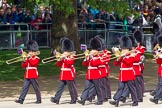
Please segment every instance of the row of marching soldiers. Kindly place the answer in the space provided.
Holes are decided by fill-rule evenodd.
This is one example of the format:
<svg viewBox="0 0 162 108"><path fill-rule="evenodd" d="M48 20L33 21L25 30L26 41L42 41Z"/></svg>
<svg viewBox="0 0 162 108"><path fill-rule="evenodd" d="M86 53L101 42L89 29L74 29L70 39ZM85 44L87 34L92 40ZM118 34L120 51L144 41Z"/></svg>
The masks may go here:
<svg viewBox="0 0 162 108"><path fill-rule="evenodd" d="M73 42L69 39L65 37L60 40L61 48L63 52L60 57L56 63L56 66L60 68L59 85L56 93L53 97L49 100L54 103L59 104L61 96L64 90L64 88L67 84L71 99L70 104L76 104L76 102L80 103L80 104L84 105L87 100L91 102L97 95L97 100L96 105L101 105L105 102L112 98L111 95L110 83L109 79L110 69L109 65L111 53L106 49L106 45L104 40L100 36L96 36L90 39L90 45L91 51L87 54L82 62L82 66L86 66L87 68L85 79L85 87L80 97L80 100L78 100L78 92L77 92L75 79L76 75L74 65L75 57L70 53L74 51L74 47ZM133 101L132 106L137 106L138 102L142 102L143 100L144 86L142 74L143 70L143 61L142 59L144 54L145 48L141 44L143 40L142 34L140 31L136 31L133 36L122 36L120 39L120 44L121 52L119 56L114 61L114 66L120 66L120 73L118 78L118 82L119 82L117 91L113 97L114 101L109 101L110 104L118 106L120 101L124 102L130 93ZM29 53L27 58L22 63L22 67L27 69L24 76L24 83L21 94L18 100L15 100L16 103L22 104L28 91L30 83L32 84L34 89L36 93L37 100L36 102L37 104L42 102L39 88L37 79L38 77L37 64L38 66L39 59L33 52L38 51L38 46L36 41L29 41L27 45L27 49Z"/></svg>
<svg viewBox="0 0 162 108"><path fill-rule="evenodd" d="M63 53L56 63L56 66L60 68L59 85L56 93L50 100L54 103L59 104L61 96L64 90L64 88L67 84L71 99L70 104L76 104L76 102L80 103L80 104L84 105L87 100L91 102L97 95L97 100L96 105L102 105L106 101L111 98L111 94L110 83L109 79L110 69L109 65L111 53L106 49L106 45L104 40L100 36L96 36L90 39L90 45L91 51L87 54L82 62L82 65L87 67L85 78L85 87L80 97L80 100L78 100L78 96L75 79L76 75L74 65L75 57L70 53L74 51L74 47L73 42L69 39L65 37L60 40L61 48ZM142 73L143 73L144 67L143 63L145 47L142 46L143 40L143 36L141 31L136 31L133 36L122 36L120 39L120 45L121 51L119 56L114 61L114 66L120 66L120 72L118 78L118 89L113 97L113 101L109 101L110 104L117 106L119 106L119 102L125 102L130 93L133 101L132 106L137 106L139 102L143 102L144 84ZM38 66L39 59L34 52L38 51L38 46L36 41L29 41L27 45L27 49L29 53L27 58L22 62L22 67L27 69L24 76L24 83L21 94L18 100L15 100L16 103L22 104L28 91L30 83L32 84L34 89L36 93L37 100L36 102L37 104L42 102L39 88L37 79L38 77L37 64ZM159 80L157 88L154 98L150 99L151 102L157 103L162 93L161 80L161 69L162 59L161 61L162 55L157 53L157 63L160 64L159 69ZM162 47L161 40L162 42L162 37L158 37L160 47Z"/></svg>

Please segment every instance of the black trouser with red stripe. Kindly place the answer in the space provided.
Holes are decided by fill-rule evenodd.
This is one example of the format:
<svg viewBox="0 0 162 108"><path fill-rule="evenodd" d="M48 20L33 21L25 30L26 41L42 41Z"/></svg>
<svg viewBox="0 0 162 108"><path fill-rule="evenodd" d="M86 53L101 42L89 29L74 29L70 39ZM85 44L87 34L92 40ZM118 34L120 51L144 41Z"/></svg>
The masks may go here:
<svg viewBox="0 0 162 108"><path fill-rule="evenodd" d="M85 101L89 98L88 94L89 96L89 92L93 86L94 86L96 94L97 94L98 102L103 102L103 96L101 88L100 80L98 79L95 79L91 80L86 80L85 85L85 87L83 91L81 96L81 100Z"/></svg>
<svg viewBox="0 0 162 108"><path fill-rule="evenodd" d="M137 94L138 101L139 100L143 100L143 89L141 83L143 83L143 81L142 76L136 76L134 82ZM122 95L122 97L127 97L128 96L130 92L128 87L126 84L123 92Z"/></svg>
<svg viewBox="0 0 162 108"><path fill-rule="evenodd" d="M118 84L118 89L113 98L115 100L119 100L121 97L125 87L127 84L129 91L130 91L133 102L137 102L138 100L137 99L137 95L134 83L134 80L129 80L131 81L124 81L126 82L119 81Z"/></svg>
<svg viewBox="0 0 162 108"><path fill-rule="evenodd" d="M78 96L77 90L76 89L76 85L74 80L59 80L59 84L58 89L55 95L54 99L59 101L61 97L64 90L64 87L67 85L71 98L71 101L76 101Z"/></svg>
<svg viewBox="0 0 162 108"><path fill-rule="evenodd" d="M103 98L106 99L110 99L111 98L111 94L110 83L109 79L106 77L104 77L100 79L101 87L103 95ZM96 95L95 87L93 85L90 89L88 94L90 95L87 97L91 98Z"/></svg>
<svg viewBox="0 0 162 108"><path fill-rule="evenodd" d="M29 89L30 85L31 83L33 87L36 94L37 101L38 100L42 101L41 100L41 96L38 83L38 79L24 79L24 83L21 94L19 98L19 99L24 100Z"/></svg>
<svg viewBox="0 0 162 108"><path fill-rule="evenodd" d="M158 82L157 86L158 84L156 91L155 96L154 94L154 99L157 99L158 100L162 98L162 77L159 76Z"/></svg>

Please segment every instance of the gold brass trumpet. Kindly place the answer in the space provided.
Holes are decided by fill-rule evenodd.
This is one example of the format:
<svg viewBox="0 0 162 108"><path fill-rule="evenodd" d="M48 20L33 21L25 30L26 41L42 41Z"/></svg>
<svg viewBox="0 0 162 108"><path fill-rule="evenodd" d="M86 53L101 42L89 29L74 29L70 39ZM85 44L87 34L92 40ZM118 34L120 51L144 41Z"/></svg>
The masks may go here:
<svg viewBox="0 0 162 108"><path fill-rule="evenodd" d="M29 55L25 52L22 52L21 56L10 59L6 61L6 64L11 64L22 61ZM39 55L40 53L40 51L35 52L36 54L34 55Z"/></svg>
<svg viewBox="0 0 162 108"><path fill-rule="evenodd" d="M120 48L114 47L112 47L112 52L115 53L111 55L110 60L117 58L120 56L121 52L119 49ZM113 57L112 58L112 56L113 56Z"/></svg>

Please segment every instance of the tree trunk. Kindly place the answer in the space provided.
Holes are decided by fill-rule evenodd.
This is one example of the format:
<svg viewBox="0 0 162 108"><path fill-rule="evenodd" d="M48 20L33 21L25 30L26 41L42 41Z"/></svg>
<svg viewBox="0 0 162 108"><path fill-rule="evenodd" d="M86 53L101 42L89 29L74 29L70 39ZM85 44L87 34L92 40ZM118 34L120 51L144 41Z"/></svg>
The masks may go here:
<svg viewBox="0 0 162 108"><path fill-rule="evenodd" d="M66 13L62 11L57 10L55 7L56 7L54 3L53 6L53 15L52 30L51 43L51 47L55 49L60 52L61 50L60 43L60 39L63 37L67 37L73 41L75 50L76 51L78 52L80 47L79 39L77 29L78 31L77 24L77 9L76 9L77 7L76 0L74 0L73 4L75 11L76 12L72 14L67 17L66 18Z"/></svg>

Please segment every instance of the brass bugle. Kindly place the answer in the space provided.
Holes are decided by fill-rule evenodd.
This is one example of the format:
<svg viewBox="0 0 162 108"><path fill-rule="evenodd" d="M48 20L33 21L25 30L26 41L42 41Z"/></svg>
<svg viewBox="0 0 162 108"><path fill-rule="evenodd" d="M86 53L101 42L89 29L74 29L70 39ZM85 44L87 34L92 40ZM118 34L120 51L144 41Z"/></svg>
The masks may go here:
<svg viewBox="0 0 162 108"><path fill-rule="evenodd" d="M23 59L27 57L27 53L25 52L24 52L20 55L22 56L17 57L7 60L6 59L6 64L12 64L18 62L25 60ZM39 55L40 53L40 51L38 51L34 53L36 54L34 55Z"/></svg>

